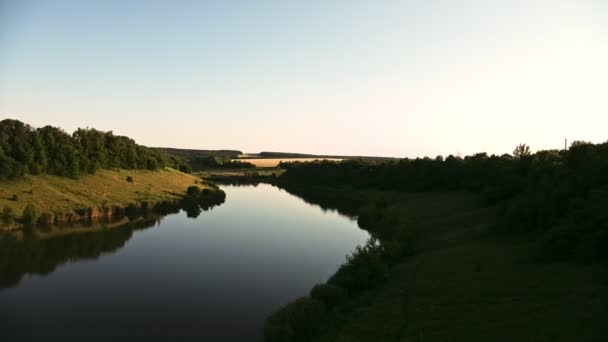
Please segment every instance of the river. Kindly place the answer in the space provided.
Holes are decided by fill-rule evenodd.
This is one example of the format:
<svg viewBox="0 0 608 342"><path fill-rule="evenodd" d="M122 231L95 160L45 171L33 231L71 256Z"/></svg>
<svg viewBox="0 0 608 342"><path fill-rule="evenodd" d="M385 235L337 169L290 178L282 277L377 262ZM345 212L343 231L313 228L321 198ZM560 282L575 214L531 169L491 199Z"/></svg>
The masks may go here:
<svg viewBox="0 0 608 342"><path fill-rule="evenodd" d="M0 290L0 336L41 337L57 337L96 336L102 338L117 336L138 337L144 336L191 337L213 341L253 341L261 339L265 317L287 303L308 293L312 286L325 280L333 274L357 245L365 243L370 235L358 227L356 220L330 210L324 210L282 190L267 184L253 186L221 186L227 195L225 203L193 218L188 217L184 211L154 220L143 227L106 229L95 233L74 233L27 242L27 250L19 251L24 242L13 243L11 249L1 254L0 278L12 280Z"/></svg>

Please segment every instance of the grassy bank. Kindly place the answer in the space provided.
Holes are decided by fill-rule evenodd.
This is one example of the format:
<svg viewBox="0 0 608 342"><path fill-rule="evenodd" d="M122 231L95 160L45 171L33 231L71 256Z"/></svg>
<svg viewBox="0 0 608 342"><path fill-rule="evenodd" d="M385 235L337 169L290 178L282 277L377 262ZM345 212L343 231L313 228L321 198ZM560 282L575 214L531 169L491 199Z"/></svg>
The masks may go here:
<svg viewBox="0 0 608 342"><path fill-rule="evenodd" d="M528 237L505 237L494 233L496 208L481 206L477 195L464 192L405 193L307 187L294 193L327 206L341 207L340 198L362 200L341 209L362 215L359 221L375 235L382 237L384 247L359 251L323 286L312 290L311 295L287 306L269 318L266 327L266 341L580 341L601 341L606 335L605 320L608 315L608 272L604 264L543 263L536 260L536 240ZM323 200L322 192L332 195L329 200Z"/></svg>
<svg viewBox="0 0 608 342"><path fill-rule="evenodd" d="M201 181L195 176L184 173L168 168L159 171L137 170L102 170L92 175L86 175L76 179L46 175L35 176L27 175L16 180L0 182L0 208L10 207L16 217L20 217L26 207L30 204L40 213L72 212L77 209L84 208L99 208L103 206L114 207L124 207L132 203L169 201L179 199L185 194L188 187ZM199 187L206 187L200 183Z"/></svg>

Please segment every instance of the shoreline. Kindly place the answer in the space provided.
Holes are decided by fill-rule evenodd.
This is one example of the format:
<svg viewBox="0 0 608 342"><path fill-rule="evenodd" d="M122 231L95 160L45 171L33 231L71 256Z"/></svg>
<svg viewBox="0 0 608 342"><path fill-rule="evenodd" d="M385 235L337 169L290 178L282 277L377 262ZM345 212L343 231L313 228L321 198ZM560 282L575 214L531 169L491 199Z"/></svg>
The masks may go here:
<svg viewBox="0 0 608 342"><path fill-rule="evenodd" d="M76 179L52 176L29 176L16 180L0 182L3 186L0 192L0 231L11 231L20 230L27 226L50 226L109 221L118 218L149 213L162 213L182 207L184 199L188 196L187 189L193 186L211 193L221 191L218 187L197 176L183 173L173 169L166 168L158 171L126 170L103 170L95 174Z"/></svg>

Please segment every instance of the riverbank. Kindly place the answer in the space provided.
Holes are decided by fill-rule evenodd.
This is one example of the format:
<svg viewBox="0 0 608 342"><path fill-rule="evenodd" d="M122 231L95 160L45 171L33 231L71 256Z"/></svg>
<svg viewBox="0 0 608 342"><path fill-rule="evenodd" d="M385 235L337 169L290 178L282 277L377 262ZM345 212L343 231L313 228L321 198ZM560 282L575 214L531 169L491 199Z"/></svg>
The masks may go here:
<svg viewBox="0 0 608 342"><path fill-rule="evenodd" d="M22 221L24 211L29 205L37 214L38 218L43 217L43 223L52 223L72 220L80 217L93 218L111 215L116 211L124 212L126 208L152 208L155 204L176 202L185 196L188 187L195 185L201 189L214 188L207 184L198 177L169 168L156 171L142 170L101 170L93 175L86 175L76 179L46 175L27 175L16 180L0 182L0 208L7 208L12 214L11 221ZM9 225L5 223L5 227L17 227L14 223Z"/></svg>
<svg viewBox="0 0 608 342"><path fill-rule="evenodd" d="M535 258L536 240L527 237L509 238L494 233L496 207L482 206L477 194L462 192L407 193L307 186L302 186L281 182L283 188L314 203L335 208L359 217L359 224L381 240L381 245L371 244L356 252L327 283L312 289L311 295L289 304L267 319L266 341L573 341L594 341L605 334L604 318L608 316L608 272L605 266L596 264L542 263Z"/></svg>

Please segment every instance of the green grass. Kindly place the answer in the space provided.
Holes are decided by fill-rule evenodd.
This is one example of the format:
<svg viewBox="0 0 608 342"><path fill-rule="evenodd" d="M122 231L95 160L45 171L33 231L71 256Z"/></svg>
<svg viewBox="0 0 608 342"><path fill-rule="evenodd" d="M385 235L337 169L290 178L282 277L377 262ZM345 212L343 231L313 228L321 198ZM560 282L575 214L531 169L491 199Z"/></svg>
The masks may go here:
<svg viewBox="0 0 608 342"><path fill-rule="evenodd" d="M169 168L159 171L137 170L102 170L93 175L82 176L78 180L62 177L45 175L35 176L28 175L17 180L0 182L0 208L10 207L17 216L21 215L25 206L31 203L41 212L70 212L77 208L97 208L105 204L111 206L125 206L131 203L138 203L144 201L153 202L176 199L184 195L188 186L200 183L198 177L180 172ZM127 181L128 176L133 177L133 183ZM17 201L12 200L13 195L17 195ZM201 188L206 187L199 184Z"/></svg>
<svg viewBox="0 0 608 342"><path fill-rule="evenodd" d="M314 341L603 341L608 335L608 272L605 266L564 263L536 263L533 257L534 241L499 238L491 233L495 215L493 208L479 207L476 195L464 193L391 194L387 212L398 220L399 228L416 232L418 252L393 266L385 283L363 294L348 304L335 329ZM383 197L382 193L370 192L367 196L376 200Z"/></svg>

